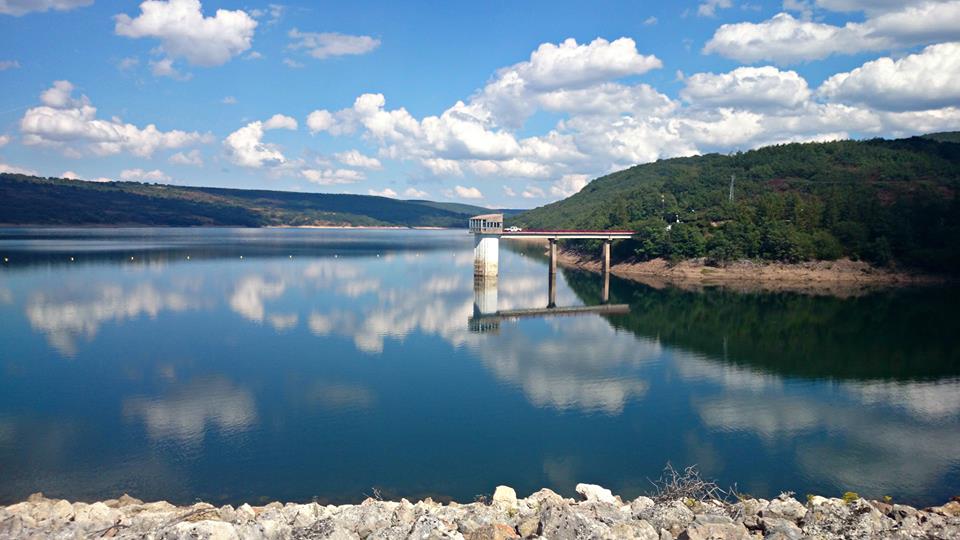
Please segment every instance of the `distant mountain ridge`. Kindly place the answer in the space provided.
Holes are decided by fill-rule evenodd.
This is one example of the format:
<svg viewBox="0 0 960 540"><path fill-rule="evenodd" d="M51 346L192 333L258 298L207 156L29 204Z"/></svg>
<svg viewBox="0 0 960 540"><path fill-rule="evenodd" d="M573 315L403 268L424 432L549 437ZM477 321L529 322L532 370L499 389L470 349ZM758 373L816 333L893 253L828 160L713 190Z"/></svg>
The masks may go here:
<svg viewBox="0 0 960 540"><path fill-rule="evenodd" d="M414 200L409 201L365 195L308 193L204 187L191 187L131 182L95 182L0 173L0 225L88 226L128 225L133 226L343 226L466 227L468 216L490 212L487 208L464 204ZM504 210L510 215L518 210Z"/></svg>
<svg viewBox="0 0 960 540"><path fill-rule="evenodd" d="M729 155L713 154L664 160L636 166L598 178L571 197L519 214L513 221L529 228L631 229L638 232L632 240L615 244L614 258L644 261L660 257L677 260L705 257L716 262L745 259L797 262L805 260L863 259L879 265L896 264L956 273L960 262L960 132L946 132L902 139L783 144Z"/></svg>

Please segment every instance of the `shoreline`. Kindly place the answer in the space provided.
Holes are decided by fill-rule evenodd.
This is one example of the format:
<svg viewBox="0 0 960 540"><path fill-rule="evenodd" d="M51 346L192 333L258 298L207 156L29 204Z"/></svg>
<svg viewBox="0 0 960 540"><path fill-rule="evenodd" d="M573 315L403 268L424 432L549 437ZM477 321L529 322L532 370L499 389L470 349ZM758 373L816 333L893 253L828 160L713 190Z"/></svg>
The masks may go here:
<svg viewBox="0 0 960 540"><path fill-rule="evenodd" d="M643 283L657 289L672 286L689 290L707 287L721 287L741 291L763 290L774 291L822 292L841 294L891 287L939 285L952 281L949 276L890 270L875 267L865 262L842 259L834 261L809 261L795 264L743 260L720 266L708 266L703 258L674 263L661 259L642 262L626 261L610 265L611 274ZM558 250L558 264L599 273L602 269L601 260L570 250Z"/></svg>
<svg viewBox="0 0 960 540"><path fill-rule="evenodd" d="M841 499L808 495L805 505L786 493L771 500L745 497L721 501L711 496L717 492L712 484L676 485L658 495L625 500L599 485L577 484L578 500L565 498L546 488L520 499L511 487L498 486L489 501L441 504L429 498L413 503L405 499L397 502L369 498L359 504L331 505L272 502L263 506L219 506L202 502L180 507L164 501L145 503L128 495L91 504L46 498L38 492L25 501L0 508L0 538L40 537L193 538L310 538L365 539L441 538L470 540L522 538L570 539L581 538L630 538L648 540L728 539L732 540L822 538L955 538L960 536L960 496L939 506L920 509L887 501L866 500L850 492Z"/></svg>

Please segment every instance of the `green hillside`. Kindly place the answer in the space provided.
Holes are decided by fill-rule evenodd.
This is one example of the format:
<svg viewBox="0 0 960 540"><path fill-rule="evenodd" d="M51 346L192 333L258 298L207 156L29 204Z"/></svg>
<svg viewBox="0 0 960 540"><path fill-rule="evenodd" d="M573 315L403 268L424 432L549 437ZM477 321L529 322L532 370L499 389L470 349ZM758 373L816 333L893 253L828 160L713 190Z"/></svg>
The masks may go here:
<svg viewBox="0 0 960 540"><path fill-rule="evenodd" d="M469 215L490 210L472 206L422 201L405 201L382 197L344 194L324 194L177 186L128 182L101 183L0 173L0 225L131 225L154 226L290 226L317 225L465 227Z"/></svg>
<svg viewBox="0 0 960 540"><path fill-rule="evenodd" d="M957 133L942 133L924 137L894 140L845 141L779 145L731 155L716 154L663 160L620 171L594 180L579 193L564 200L523 213L513 220L524 226L542 228L624 228L638 231L633 240L616 244L615 257L645 260L658 257L677 259L705 257L717 263L744 258L785 261L850 258L951 272L960 261L957 189L960 184L960 145ZM731 177L734 181L733 201L730 197Z"/></svg>

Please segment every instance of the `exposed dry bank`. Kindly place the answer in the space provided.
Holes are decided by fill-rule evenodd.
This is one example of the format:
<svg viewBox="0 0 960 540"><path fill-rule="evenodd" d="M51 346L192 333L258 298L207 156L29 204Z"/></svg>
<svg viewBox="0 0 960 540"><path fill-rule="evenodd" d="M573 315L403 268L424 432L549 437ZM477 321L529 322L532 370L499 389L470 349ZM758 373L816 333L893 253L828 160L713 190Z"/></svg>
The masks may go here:
<svg viewBox="0 0 960 540"><path fill-rule="evenodd" d="M648 261L625 261L612 264L611 273L623 277L645 281L649 278L675 284L714 284L738 286L753 283L759 288L792 289L810 286L819 287L846 286L895 286L943 283L948 280L944 276L881 268L873 266L866 262L843 259L832 261L811 261L794 264L743 260L720 266L709 265L705 259L695 259L677 262L671 262L660 258ZM558 254L558 262L563 265L597 271L601 271L601 263L599 259L570 250L561 250Z"/></svg>
<svg viewBox="0 0 960 540"><path fill-rule="evenodd" d="M242 538L417 539L596 538L629 538L649 540L694 539L757 539L846 538L937 539L960 538L960 503L956 499L941 506L919 510L908 506L861 499L852 496L841 499L813 496L804 504L785 494L773 500L744 499L731 503L708 499L659 497L655 500L644 496L628 502L597 485L578 484L579 500L567 499L545 488L521 500L510 487L498 487L490 502L440 504L428 499L416 503L367 500L358 505L283 504L276 502L263 506L216 507L203 503L180 507L164 502L145 503L130 497L88 504L49 499L37 494L22 503L0 508L0 538L86 538L231 539Z"/></svg>

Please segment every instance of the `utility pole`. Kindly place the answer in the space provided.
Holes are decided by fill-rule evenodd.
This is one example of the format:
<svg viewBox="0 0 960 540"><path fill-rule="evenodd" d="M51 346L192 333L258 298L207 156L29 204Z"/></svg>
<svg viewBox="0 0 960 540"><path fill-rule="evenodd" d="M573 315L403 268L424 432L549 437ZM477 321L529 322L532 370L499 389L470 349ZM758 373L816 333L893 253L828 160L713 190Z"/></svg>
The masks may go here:
<svg viewBox="0 0 960 540"><path fill-rule="evenodd" d="M731 174L730 184L729 189L729 202L733 203L734 199L734 191L735 175Z"/></svg>

